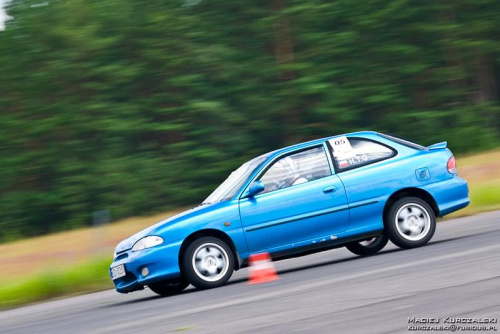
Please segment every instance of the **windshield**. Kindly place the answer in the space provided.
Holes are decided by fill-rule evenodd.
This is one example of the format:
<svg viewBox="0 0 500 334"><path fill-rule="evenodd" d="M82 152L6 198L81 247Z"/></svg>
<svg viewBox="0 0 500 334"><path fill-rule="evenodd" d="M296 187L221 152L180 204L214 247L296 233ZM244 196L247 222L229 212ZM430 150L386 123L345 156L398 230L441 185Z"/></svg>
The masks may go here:
<svg viewBox="0 0 500 334"><path fill-rule="evenodd" d="M214 191L210 195L202 204L211 204L216 203L222 201L231 199L247 180L254 170L268 157L269 153L253 159L245 163L236 170L232 172L226 180Z"/></svg>

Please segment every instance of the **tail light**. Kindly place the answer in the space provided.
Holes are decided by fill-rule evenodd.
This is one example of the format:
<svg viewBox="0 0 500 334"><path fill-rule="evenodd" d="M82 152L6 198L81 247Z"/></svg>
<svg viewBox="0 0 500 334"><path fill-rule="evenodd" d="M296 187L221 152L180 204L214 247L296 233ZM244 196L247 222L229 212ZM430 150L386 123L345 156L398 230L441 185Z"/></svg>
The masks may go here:
<svg viewBox="0 0 500 334"><path fill-rule="evenodd" d="M449 173L453 174L457 174L456 162L454 156L451 156L448 161L447 164L447 169Z"/></svg>

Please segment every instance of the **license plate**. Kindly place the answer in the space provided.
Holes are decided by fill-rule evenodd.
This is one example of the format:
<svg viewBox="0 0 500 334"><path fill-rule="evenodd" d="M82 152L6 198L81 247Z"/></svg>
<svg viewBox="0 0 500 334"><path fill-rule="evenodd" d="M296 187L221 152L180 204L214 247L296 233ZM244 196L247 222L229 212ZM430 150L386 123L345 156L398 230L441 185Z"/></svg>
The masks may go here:
<svg viewBox="0 0 500 334"><path fill-rule="evenodd" d="M121 277L126 276L126 273L124 265L118 265L118 266L111 268L112 280L114 280Z"/></svg>

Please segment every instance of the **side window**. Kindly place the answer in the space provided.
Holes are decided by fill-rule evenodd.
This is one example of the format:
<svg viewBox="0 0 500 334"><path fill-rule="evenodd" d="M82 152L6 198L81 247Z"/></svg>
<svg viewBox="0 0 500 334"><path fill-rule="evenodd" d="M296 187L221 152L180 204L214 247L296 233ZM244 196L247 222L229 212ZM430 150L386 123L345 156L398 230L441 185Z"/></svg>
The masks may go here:
<svg viewBox="0 0 500 334"><path fill-rule="evenodd" d="M331 172L324 148L322 146L290 155L280 159L271 166L260 179L265 187L263 193L285 188L315 180L323 177L330 176Z"/></svg>
<svg viewBox="0 0 500 334"><path fill-rule="evenodd" d="M393 149L381 144L370 140L358 138L353 138L339 137L341 138L336 138L329 141L333 149L333 153L336 164L340 171L353 168L358 167L389 158L395 155L396 153Z"/></svg>

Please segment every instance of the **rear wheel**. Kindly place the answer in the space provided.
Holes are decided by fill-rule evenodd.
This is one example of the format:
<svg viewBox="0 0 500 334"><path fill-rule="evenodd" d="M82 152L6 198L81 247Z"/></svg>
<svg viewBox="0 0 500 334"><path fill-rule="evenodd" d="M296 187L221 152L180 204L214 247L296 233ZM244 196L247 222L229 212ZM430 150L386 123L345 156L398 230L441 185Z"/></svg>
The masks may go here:
<svg viewBox="0 0 500 334"><path fill-rule="evenodd" d="M347 244L346 247L348 250L357 255L364 256L375 254L384 248L388 241L388 237L385 235L380 235L370 239L362 241L358 241Z"/></svg>
<svg viewBox="0 0 500 334"><path fill-rule="evenodd" d="M413 197L408 197L397 200L390 208L386 218L386 225L388 234L391 241L396 245L402 248L413 248L425 245L432 237L435 231L436 225L436 221L434 212L428 203L419 198Z"/></svg>
<svg viewBox="0 0 500 334"><path fill-rule="evenodd" d="M154 292L159 295L165 296L169 296L177 294L183 291L189 284L190 283L186 280L184 279L180 279L176 281L163 281L159 282L149 285L149 288Z"/></svg>
<svg viewBox="0 0 500 334"><path fill-rule="evenodd" d="M212 237L203 237L191 243L187 248L183 256L182 263L183 274L190 283L197 288L204 289L219 287L227 282L231 276L234 270L234 257L232 251L226 243L219 239Z"/></svg>

